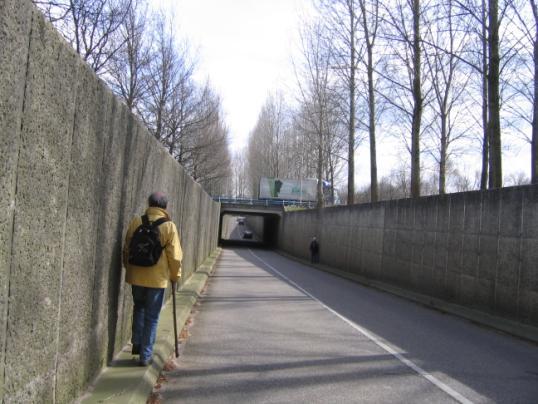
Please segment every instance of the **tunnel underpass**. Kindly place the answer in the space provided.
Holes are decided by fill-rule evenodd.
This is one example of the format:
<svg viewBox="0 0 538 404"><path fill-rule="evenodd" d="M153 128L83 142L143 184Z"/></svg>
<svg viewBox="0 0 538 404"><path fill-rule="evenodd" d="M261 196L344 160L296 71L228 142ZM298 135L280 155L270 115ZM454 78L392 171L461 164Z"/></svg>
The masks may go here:
<svg viewBox="0 0 538 404"><path fill-rule="evenodd" d="M219 227L219 245L224 246L240 246L270 248L268 249L276 248L278 243L278 234L280 215L275 213L269 213L251 212L238 210L236 211L227 211L221 212Z"/></svg>

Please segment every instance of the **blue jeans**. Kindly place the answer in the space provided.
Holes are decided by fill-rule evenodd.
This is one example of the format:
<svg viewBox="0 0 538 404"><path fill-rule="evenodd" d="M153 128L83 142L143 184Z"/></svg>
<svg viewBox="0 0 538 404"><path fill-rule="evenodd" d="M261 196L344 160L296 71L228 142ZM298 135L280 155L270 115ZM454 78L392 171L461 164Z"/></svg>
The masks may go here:
<svg viewBox="0 0 538 404"><path fill-rule="evenodd" d="M132 344L140 346L140 361L146 361L152 358L153 348L156 337L157 326L164 296L165 289L144 287L140 286L132 285L132 292L134 304L134 308L132 330Z"/></svg>

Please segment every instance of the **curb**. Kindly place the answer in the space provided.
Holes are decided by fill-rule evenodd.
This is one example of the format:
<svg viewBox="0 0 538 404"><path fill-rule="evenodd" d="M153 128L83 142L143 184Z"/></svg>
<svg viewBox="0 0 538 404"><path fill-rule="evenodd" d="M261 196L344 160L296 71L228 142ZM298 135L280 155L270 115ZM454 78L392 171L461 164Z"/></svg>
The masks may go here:
<svg viewBox="0 0 538 404"><path fill-rule="evenodd" d="M153 365L146 367L139 367L132 357L130 344L123 348L121 352L115 357L110 366L106 367L99 376L90 392L80 398L75 402L83 404L108 403L120 404L135 403L146 403L156 381L165 364L174 352L173 310L171 297L161 311L157 332L157 339L154 346ZM182 330L209 277L213 271L221 249L217 248L190 277L176 294L176 308L178 333Z"/></svg>
<svg viewBox="0 0 538 404"><path fill-rule="evenodd" d="M281 250L276 250L277 253L285 257L324 272L327 272L338 276L384 292L392 294L439 311L460 317L477 324L491 328L534 343L538 343L538 328L487 313L448 302L441 299L410 291L378 281L372 280L362 276L345 272L345 271L321 264L311 264L308 260L291 255Z"/></svg>

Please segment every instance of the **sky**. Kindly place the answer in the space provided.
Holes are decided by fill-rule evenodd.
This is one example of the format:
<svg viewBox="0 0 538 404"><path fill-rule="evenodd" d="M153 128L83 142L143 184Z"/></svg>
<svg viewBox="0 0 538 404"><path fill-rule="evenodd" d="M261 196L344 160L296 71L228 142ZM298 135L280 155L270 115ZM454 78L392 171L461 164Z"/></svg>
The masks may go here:
<svg viewBox="0 0 538 404"><path fill-rule="evenodd" d="M297 43L301 22L311 0L161 0L153 2L174 10L174 24L177 28L179 37L186 38L197 56L198 62L195 78L203 83L207 77L220 96L231 136L231 149L236 152L246 145L249 132L253 129L262 106L268 95L278 90L285 91L294 85L295 79L291 56Z"/></svg>
<svg viewBox="0 0 538 404"><path fill-rule="evenodd" d="M296 81L292 61L293 53L298 54L299 30L308 15L312 13L312 0L150 0L153 7L167 10L171 13L178 38L187 40L198 61L195 77L202 84L207 78L220 96L230 134L232 152L241 152L246 145L250 131L254 128L260 111L268 96L276 92L293 93ZM521 142L503 154L503 174L524 171L530 177L530 149L527 144ZM390 173L400 159L397 155L402 149L386 135L378 145L378 162L379 178ZM356 185L360 187L369 184L369 158L368 143L364 142L356 151L355 162ZM460 169L471 178L480 166L479 147L471 155L458 162ZM288 103L293 103L294 95L289 95Z"/></svg>

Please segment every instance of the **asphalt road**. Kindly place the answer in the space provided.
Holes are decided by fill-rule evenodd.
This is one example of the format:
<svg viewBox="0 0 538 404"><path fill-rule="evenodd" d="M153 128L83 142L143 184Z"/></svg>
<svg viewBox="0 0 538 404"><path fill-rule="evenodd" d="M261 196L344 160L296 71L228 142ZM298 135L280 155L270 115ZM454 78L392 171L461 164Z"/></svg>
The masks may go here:
<svg viewBox="0 0 538 404"><path fill-rule="evenodd" d="M161 390L164 403L453 403L538 403L538 346L476 325L466 321L313 269L266 250L229 249L223 251L194 321L189 338L178 361L178 368L166 374L168 381Z"/></svg>

